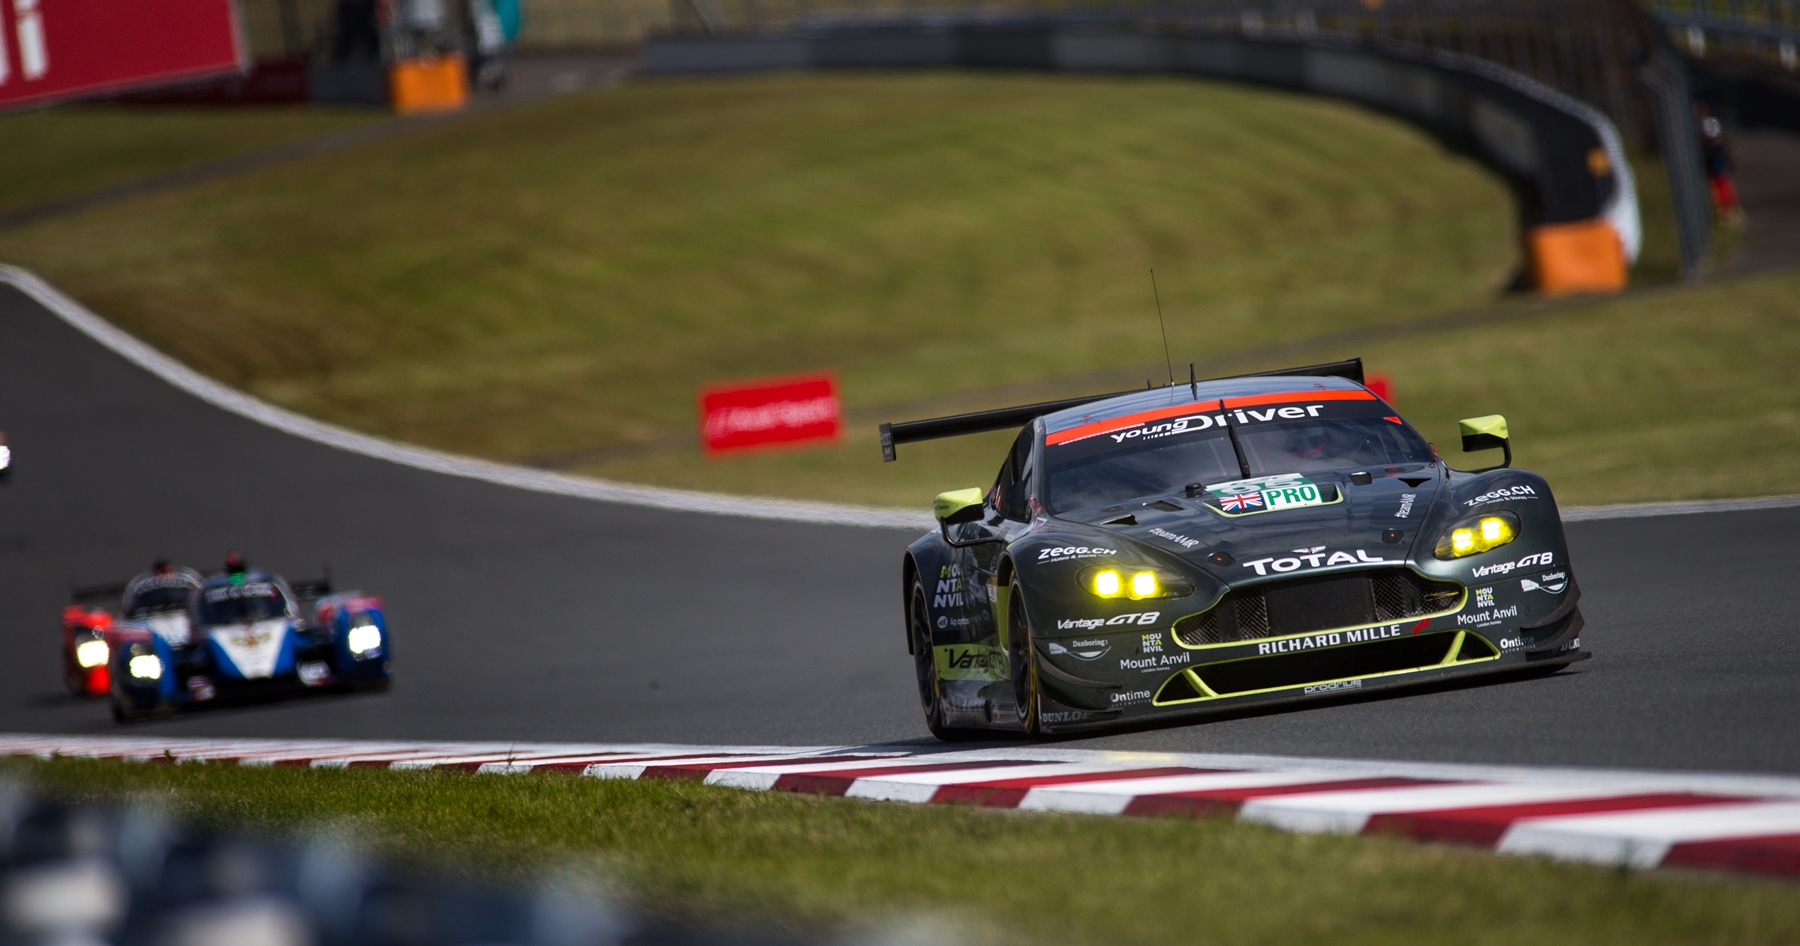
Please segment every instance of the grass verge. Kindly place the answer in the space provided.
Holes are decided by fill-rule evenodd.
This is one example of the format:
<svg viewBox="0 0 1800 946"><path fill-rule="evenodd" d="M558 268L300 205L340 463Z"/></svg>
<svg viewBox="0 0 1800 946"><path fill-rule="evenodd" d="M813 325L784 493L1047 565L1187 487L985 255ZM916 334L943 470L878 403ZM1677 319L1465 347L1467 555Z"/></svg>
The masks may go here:
<svg viewBox="0 0 1800 946"><path fill-rule="evenodd" d="M67 106L0 117L0 173L0 212L23 209L178 170L384 119L388 116L376 110L285 107L250 108Z"/></svg>
<svg viewBox="0 0 1800 946"><path fill-rule="evenodd" d="M710 381L830 367L838 371L853 410L1135 366L1162 352L1147 270L1155 267L1176 351L1230 351L1426 315L1487 300L1510 280L1518 259L1511 201L1498 180L1403 123L1330 100L1190 79L939 72L647 81L474 115L392 139L0 235L0 258L30 266L119 324L205 373L302 412L403 440L511 460L652 447L693 436L695 388Z"/></svg>
<svg viewBox="0 0 1800 946"><path fill-rule="evenodd" d="M1800 902L1791 885L1743 878L1636 873L1376 838L1300 835L1234 822L1088 817L881 803L724 789L691 782L609 781L553 775L474 776L452 773L147 765L105 761L7 762L1 770L57 797L74 800L148 797L188 819L219 828L282 831L327 825L350 828L383 855L433 870L451 869L495 880L522 880L548 870L600 870L649 909L719 923L772 925L805 931L915 914L956 917L988 941L1019 944L1314 943L1578 944L1781 943L1800 939Z"/></svg>

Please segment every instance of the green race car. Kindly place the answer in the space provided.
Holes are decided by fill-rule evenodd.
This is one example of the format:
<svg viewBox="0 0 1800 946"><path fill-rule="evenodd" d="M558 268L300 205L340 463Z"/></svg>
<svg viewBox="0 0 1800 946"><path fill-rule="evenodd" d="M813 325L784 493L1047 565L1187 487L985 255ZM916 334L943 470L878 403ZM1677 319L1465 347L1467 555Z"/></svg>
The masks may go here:
<svg viewBox="0 0 1800 946"><path fill-rule="evenodd" d="M1469 675L1560 668L1589 655L1581 649L1579 598L1556 503L1543 477L1514 468L1503 416L1461 421L1464 451L1502 449L1504 464L1475 471L1452 470L1394 408L1365 387L1359 360L881 427L884 456L892 460L900 443L1023 425L991 488L950 491L936 497L937 529L909 545L902 564L906 627L926 723L946 740L977 730L1065 733L1277 702L1296 702Z"/></svg>

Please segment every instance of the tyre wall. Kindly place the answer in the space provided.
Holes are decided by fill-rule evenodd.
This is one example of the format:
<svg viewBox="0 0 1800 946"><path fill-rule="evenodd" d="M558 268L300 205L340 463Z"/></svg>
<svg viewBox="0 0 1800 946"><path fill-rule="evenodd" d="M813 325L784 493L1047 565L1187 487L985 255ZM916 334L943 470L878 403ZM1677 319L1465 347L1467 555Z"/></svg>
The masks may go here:
<svg viewBox="0 0 1800 946"><path fill-rule="evenodd" d="M1621 290L1642 243L1635 187L1615 126L1597 110L1497 65L1473 58L1389 45L1299 37L1240 36L1132 29L1074 21L958 21L939 19L817 26L795 33L658 37L644 46L644 70L650 74L735 73L772 70L940 67L1030 69L1083 72L1188 74L1264 85L1351 100L1417 124L1450 146L1481 161L1508 181L1518 201L1530 282L1545 294Z"/></svg>

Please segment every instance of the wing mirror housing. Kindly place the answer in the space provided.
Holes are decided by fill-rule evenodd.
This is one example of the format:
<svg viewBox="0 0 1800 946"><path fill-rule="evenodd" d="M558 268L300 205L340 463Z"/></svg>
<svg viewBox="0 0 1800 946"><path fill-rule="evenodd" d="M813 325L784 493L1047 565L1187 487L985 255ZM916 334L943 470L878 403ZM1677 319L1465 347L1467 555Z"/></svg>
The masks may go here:
<svg viewBox="0 0 1800 946"><path fill-rule="evenodd" d="M961 548L985 543L1003 541L999 536L989 536L960 542L950 537L949 526L978 522L983 518L985 493L979 488L969 488L940 493L934 500L934 515L938 521L940 530L946 542L953 547Z"/></svg>
<svg viewBox="0 0 1800 946"><path fill-rule="evenodd" d="M1478 473L1507 468L1512 465L1508 425L1505 416L1497 414L1459 420L1459 426L1462 442L1462 448L1465 453L1494 449L1502 449L1504 458L1501 464L1466 472Z"/></svg>
<svg viewBox="0 0 1800 946"><path fill-rule="evenodd" d="M984 494L979 487L944 492L937 495L934 501L934 515L942 525L951 525L976 521L982 518Z"/></svg>

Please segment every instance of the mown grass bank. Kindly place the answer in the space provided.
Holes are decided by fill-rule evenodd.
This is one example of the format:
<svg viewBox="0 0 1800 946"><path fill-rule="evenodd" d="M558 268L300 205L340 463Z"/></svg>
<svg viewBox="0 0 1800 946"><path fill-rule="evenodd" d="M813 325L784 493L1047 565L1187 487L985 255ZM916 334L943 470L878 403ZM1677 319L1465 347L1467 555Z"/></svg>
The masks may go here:
<svg viewBox="0 0 1800 946"><path fill-rule="evenodd" d="M329 825L350 829L384 855L433 870L449 869L499 880L525 879L549 869L601 870L649 908L717 923L780 926L808 932L895 916L950 916L988 942L1159 946L1172 942L1255 944L1677 944L1782 944L1800 939L1800 900L1792 885L1747 878L1636 873L1383 839L1297 835L1232 822L1084 817L879 803L715 788L695 783L605 781L564 776L473 776L447 773L138 765L117 761L6 762L3 771L66 799L148 797L191 819L231 830L282 830Z"/></svg>
<svg viewBox="0 0 1800 946"><path fill-rule="evenodd" d="M1175 351L1217 353L1396 321L1487 301L1507 284L1518 262L1512 204L1498 180L1403 123L1333 101L1187 79L942 72L647 81L467 117L370 145L0 235L0 259L31 266L119 324L210 375L311 415L408 441L507 459L610 457L691 440L696 387L722 379L834 367L852 410L1137 366L1162 355L1148 271L1156 267ZM854 491L832 470L781 492Z"/></svg>
<svg viewBox="0 0 1800 946"><path fill-rule="evenodd" d="M24 209L171 172L385 119L386 115L378 110L338 108L245 108L66 106L0 117L0 200L0 212Z"/></svg>

